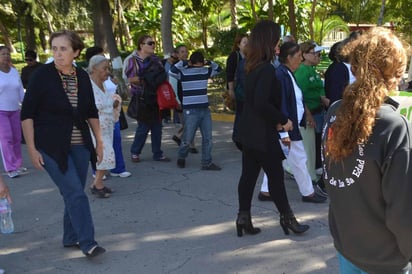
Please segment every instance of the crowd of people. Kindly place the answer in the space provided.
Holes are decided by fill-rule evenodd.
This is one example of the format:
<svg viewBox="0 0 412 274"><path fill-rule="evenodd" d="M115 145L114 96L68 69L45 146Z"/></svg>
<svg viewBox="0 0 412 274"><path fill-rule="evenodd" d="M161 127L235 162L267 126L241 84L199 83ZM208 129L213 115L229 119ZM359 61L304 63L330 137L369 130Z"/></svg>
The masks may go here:
<svg viewBox="0 0 412 274"><path fill-rule="evenodd" d="M330 200L329 225L339 259L341 273L409 273L412 247L408 242L412 225L412 218L407 217L409 208L408 198L412 173L410 166L412 142L410 122L395 112L397 104L388 96L398 85L406 68L406 52L400 40L391 32L382 28L374 28L363 34L356 33L332 47L328 57L332 60L323 80L316 69L323 49L311 40L298 44L291 35L282 40L280 26L272 21L262 20L255 25L249 35L239 34L235 39L232 52L227 59L226 69L228 94L237 102L232 139L242 154L242 165L238 188L239 207L235 224L237 235L261 233L261 229L252 225L251 211L253 194L261 169L265 173L259 201L272 201L278 210L280 225L286 235L291 231L299 235L310 228L298 222L289 203L284 182L284 169L288 170L296 181L303 202L320 203ZM49 41L54 60L47 64L37 63L35 51L27 51L25 56L27 64L20 76L11 63L10 49L0 46L0 145L5 170L10 178L18 177L28 169L23 167L21 151L22 132L32 164L35 168L46 171L59 190L64 202L62 243L64 247L78 247L87 257L94 257L106 252L95 240L91 210L85 189L90 161L94 178L89 191L98 198L108 198L115 191L103 184L107 172L116 177L129 177L122 154L119 120L122 110L122 99L116 92L117 79L111 76L110 60L105 57L103 49L97 46L87 49L85 68L74 64L85 44L74 31L62 30L52 34ZM171 162L162 150L162 113L153 94L163 82L170 81L179 105L175 110L182 126L172 139L179 145L176 161L177 168L185 168L189 152L198 153L194 141L197 129L202 133L200 170L218 171L222 168L212 161L212 122L207 92L209 79L222 71L218 64L205 58L200 51L189 52L185 45L180 45L163 61L154 54L155 42L150 35L142 35L137 41L136 49L124 61L123 74L138 107L136 117L138 124L130 151L132 164L140 162L143 148L150 130L153 161ZM0 177L0 197L11 199L7 186Z"/></svg>

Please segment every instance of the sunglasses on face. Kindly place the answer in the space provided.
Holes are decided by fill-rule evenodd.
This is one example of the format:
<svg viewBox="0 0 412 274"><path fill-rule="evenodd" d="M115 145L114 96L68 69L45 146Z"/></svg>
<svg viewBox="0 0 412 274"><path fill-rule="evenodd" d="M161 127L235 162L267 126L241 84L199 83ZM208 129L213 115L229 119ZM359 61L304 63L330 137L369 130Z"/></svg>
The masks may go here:
<svg viewBox="0 0 412 274"><path fill-rule="evenodd" d="M155 45L155 42L153 41L148 41L150 42L141 43L143 44L151 46Z"/></svg>

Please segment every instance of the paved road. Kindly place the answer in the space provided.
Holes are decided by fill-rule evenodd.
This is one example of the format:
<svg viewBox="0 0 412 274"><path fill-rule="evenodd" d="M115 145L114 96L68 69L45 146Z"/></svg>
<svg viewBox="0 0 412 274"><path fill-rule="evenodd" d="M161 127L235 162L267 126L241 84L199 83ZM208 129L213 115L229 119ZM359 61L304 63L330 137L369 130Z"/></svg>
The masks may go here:
<svg viewBox="0 0 412 274"><path fill-rule="evenodd" d="M129 150L134 133L135 123L129 121L130 128L122 132L124 153L128 169L134 174L128 178L110 178L106 181L108 186L115 189L116 193L109 199L98 199L89 195L95 226L97 241L107 249L107 253L94 259L85 258L79 250L63 248L61 244L63 203L56 188L46 173L34 169L30 163L24 146L25 163L29 170L27 174L13 180L5 177L11 189L14 201L12 206L16 233L9 235L0 235L0 267L10 274L31 273L140 273L144 274L171 273L294 273L337 273L337 262L327 223L327 204L309 204L301 202L296 183L288 177L286 182L289 199L298 219L312 228L302 236L283 234L278 222L279 216L272 203L258 201L255 194L252 210L254 225L261 228L262 232L255 236L246 235L239 239L236 235L234 223L237 211L237 183L240 175L241 155L231 141L231 122L214 122L214 144L213 151L214 161L223 167L222 171L200 171L200 154L189 156L185 169L177 169L176 164L177 145L170 139L176 129L174 124L165 125L163 133L163 150L174 160L169 163L153 162L151 158L150 137L144 149L141 163L130 163ZM200 148L200 136L196 141ZM258 193L259 182L255 192Z"/></svg>

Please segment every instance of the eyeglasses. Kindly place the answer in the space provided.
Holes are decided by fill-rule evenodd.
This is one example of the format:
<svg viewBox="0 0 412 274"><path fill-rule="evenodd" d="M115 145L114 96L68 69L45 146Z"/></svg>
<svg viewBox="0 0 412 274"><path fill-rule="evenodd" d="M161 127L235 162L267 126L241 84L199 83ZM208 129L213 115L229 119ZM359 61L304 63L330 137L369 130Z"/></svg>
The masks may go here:
<svg viewBox="0 0 412 274"><path fill-rule="evenodd" d="M25 59L26 62L30 62L34 61L34 59L28 58Z"/></svg>
<svg viewBox="0 0 412 274"><path fill-rule="evenodd" d="M150 42L142 43L143 44L151 46L155 45L155 42L153 41L148 41Z"/></svg>

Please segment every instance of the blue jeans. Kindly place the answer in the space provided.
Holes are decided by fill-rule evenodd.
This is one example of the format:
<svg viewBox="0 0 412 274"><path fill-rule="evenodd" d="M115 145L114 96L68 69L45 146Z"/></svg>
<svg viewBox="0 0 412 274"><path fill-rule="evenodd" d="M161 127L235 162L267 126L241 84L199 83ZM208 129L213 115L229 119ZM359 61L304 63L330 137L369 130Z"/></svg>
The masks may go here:
<svg viewBox="0 0 412 274"><path fill-rule="evenodd" d="M344 257L338 252L337 257L338 255L339 265L339 273L342 274L366 274L368 273L364 271L357 267Z"/></svg>
<svg viewBox="0 0 412 274"><path fill-rule="evenodd" d="M202 158L201 162L202 166L207 166L212 163L211 151L212 149L212 123L211 114L209 108L194 108L190 109L183 109L184 123L185 125L181 144L179 148L178 155L178 159L185 159L189 152L190 145L194 140L197 128L199 128L202 136Z"/></svg>
<svg viewBox="0 0 412 274"><path fill-rule="evenodd" d="M149 130L151 131L151 142L153 157L154 160L159 160L163 156L163 152L161 149L162 127L161 121L157 121L149 124L142 122L138 122L138 126L136 130L134 140L131 147L131 153L136 155L140 155L146 141Z"/></svg>
<svg viewBox="0 0 412 274"><path fill-rule="evenodd" d="M90 159L90 151L83 145L73 145L68 156L68 168L64 174L56 163L52 158L42 151L39 151L42 155L45 164L44 167L55 184L58 188L63 198L65 204L63 226L63 245L71 245L78 242L83 253L86 253L94 246L98 244L94 239L94 227L89 204L88 198L84 190L87 176L88 167L88 163Z"/></svg>
<svg viewBox="0 0 412 274"><path fill-rule="evenodd" d="M338 251L337 255L339 262L339 273L342 274L366 274L368 273L364 271L357 267L348 260L341 254ZM408 271L403 274L407 274L410 272Z"/></svg>
<svg viewBox="0 0 412 274"><path fill-rule="evenodd" d="M115 168L110 171L113 173L121 173L126 171L125 164L122 151L121 135L120 128L120 122L116 122L114 126L113 139L113 145L115 156L115 164L116 162Z"/></svg>

